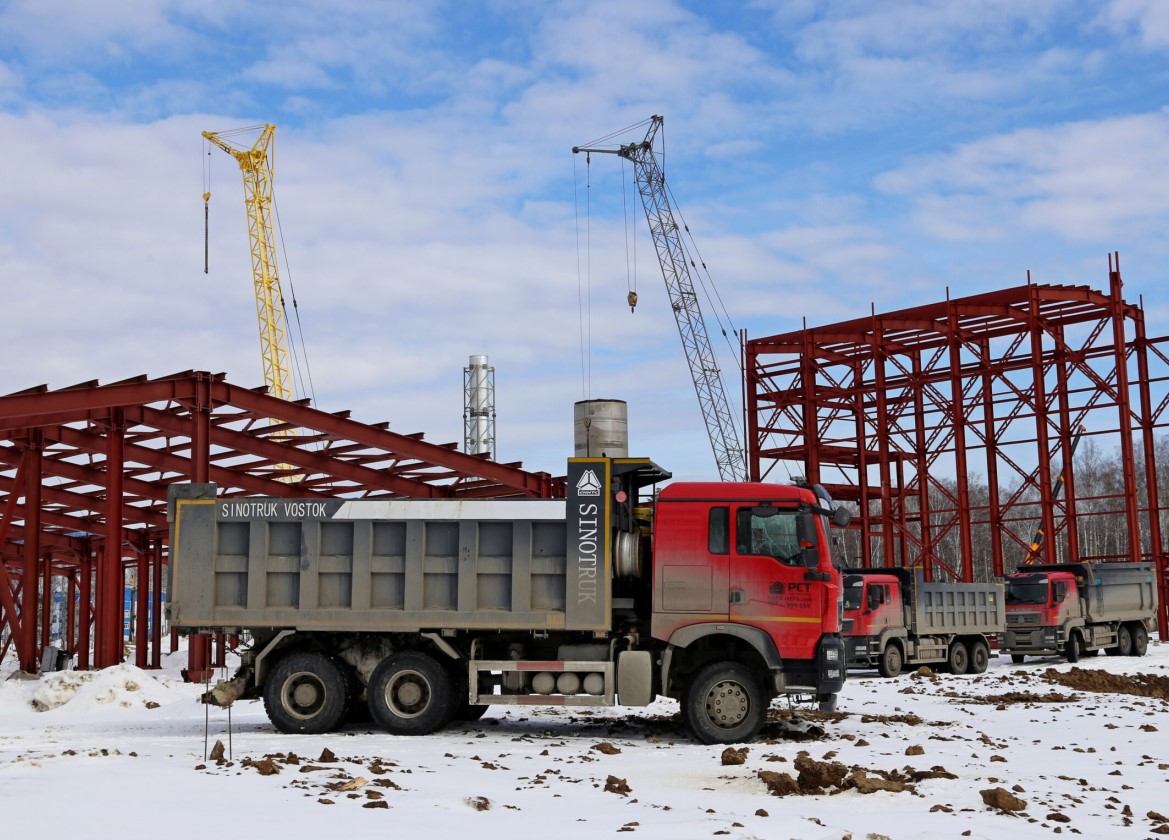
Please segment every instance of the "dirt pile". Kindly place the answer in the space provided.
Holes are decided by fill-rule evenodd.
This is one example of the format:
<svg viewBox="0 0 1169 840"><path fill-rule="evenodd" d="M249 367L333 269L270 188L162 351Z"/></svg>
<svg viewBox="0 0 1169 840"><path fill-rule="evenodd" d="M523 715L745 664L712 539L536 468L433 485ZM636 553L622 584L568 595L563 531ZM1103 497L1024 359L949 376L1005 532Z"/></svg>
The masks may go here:
<svg viewBox="0 0 1169 840"><path fill-rule="evenodd" d="M906 767L904 771L888 771L855 766L849 767L839 762L814 760L805 752L801 752L794 761L797 777L785 772L759 771L757 775L773 796L833 794L848 790L855 790L864 795L881 791L915 793L915 784L927 779L957 779L955 775L938 766L925 771Z"/></svg>
<svg viewBox="0 0 1169 840"><path fill-rule="evenodd" d="M1064 674L1053 668L1049 668L1041 674L1045 680L1078 690L1101 693L1118 693L1165 700L1169 700L1169 677L1150 674L1123 675L1074 667Z"/></svg>

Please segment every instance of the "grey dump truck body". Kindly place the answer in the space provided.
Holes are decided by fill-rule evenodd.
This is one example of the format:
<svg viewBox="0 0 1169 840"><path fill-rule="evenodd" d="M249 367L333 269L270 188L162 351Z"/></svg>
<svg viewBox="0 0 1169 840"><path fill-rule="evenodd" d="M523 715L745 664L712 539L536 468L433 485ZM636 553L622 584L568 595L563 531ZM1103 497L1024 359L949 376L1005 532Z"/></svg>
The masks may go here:
<svg viewBox="0 0 1169 840"><path fill-rule="evenodd" d="M1021 566L1017 572L1007 576L1008 611L1006 628L1000 638L1000 648L1018 662L1028 655L1062 654L1070 661L1103 650L1111 655L1144 655L1149 636L1156 628L1157 602L1156 568L1154 563L1064 563Z"/></svg>
<svg viewBox="0 0 1169 840"><path fill-rule="evenodd" d="M568 553L566 503L560 500L472 501L373 501L249 499L214 501L184 499L183 527L196 538L181 543L171 570L174 598L168 607L173 625L188 628L211 627L325 629L332 631L417 631L423 628L505 629L509 628L608 629L612 579L596 574L595 561L590 576L567 575ZM207 485L183 485L176 492L210 492Z"/></svg>
<svg viewBox="0 0 1169 840"><path fill-rule="evenodd" d="M953 673L984 672L990 655L989 639L1005 628L1005 601L1002 584L966 583L925 581L920 568L845 569L845 637L849 666L855 669L877 668L884 676L896 676L905 665L940 664Z"/></svg>
<svg viewBox="0 0 1169 840"><path fill-rule="evenodd" d="M827 597L839 580L828 551L828 516L813 492L801 488L743 484L719 502L667 501L668 491L690 488L703 499L702 485L671 484L653 504L639 505L640 490L671 476L646 459L571 458L566 500L218 498L215 484L172 485L170 498L171 542L168 612L172 625L185 631L242 634L241 669L212 699L223 704L239 697L263 697L270 720L285 732L323 732L365 709L392 734L426 734L455 719L473 720L489 705L644 706L660 695L679 699L693 735L709 743L749 740L762 725L770 698L786 692L832 705L843 683L843 647ZM689 563L710 545L711 505L766 513L771 524L791 524L808 546L794 565L755 556L756 563L772 564L809 594L797 604L780 599L759 606L776 617L743 621L712 608L710 617L666 613L664 625L653 604L662 597L654 564ZM786 631L784 620L799 622L800 636ZM729 690L734 703L714 702Z"/></svg>

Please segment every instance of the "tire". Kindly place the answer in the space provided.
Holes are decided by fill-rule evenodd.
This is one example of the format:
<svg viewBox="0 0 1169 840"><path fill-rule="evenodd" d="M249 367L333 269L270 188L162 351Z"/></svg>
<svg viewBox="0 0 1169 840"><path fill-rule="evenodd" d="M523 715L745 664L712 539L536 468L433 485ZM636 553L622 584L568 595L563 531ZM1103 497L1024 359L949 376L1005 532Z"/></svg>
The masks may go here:
<svg viewBox="0 0 1169 840"><path fill-rule="evenodd" d="M878 662L878 671L882 677L891 678L898 676L901 673L904 662L900 647L894 642L890 642L882 652Z"/></svg>
<svg viewBox="0 0 1169 840"><path fill-rule="evenodd" d="M348 684L344 672L336 661L321 653L302 651L291 653L280 660L273 668L264 684L263 692L264 706L270 720L279 731L292 734L321 734L337 728L343 717L347 706Z"/></svg>
<svg viewBox="0 0 1169 840"><path fill-rule="evenodd" d="M825 712L831 713L837 711L838 699L838 694L817 694L818 711Z"/></svg>
<svg viewBox="0 0 1169 840"><path fill-rule="evenodd" d="M1082 649L1082 645L1077 634L1073 632L1066 641L1064 653L1066 661L1070 663L1075 663L1079 661L1080 656Z"/></svg>
<svg viewBox="0 0 1169 840"><path fill-rule="evenodd" d="M1115 648L1108 651L1116 650L1113 655L1122 656L1128 656L1132 655L1133 649L1133 640L1131 632L1127 626L1121 625L1117 633L1117 644Z"/></svg>
<svg viewBox="0 0 1169 840"><path fill-rule="evenodd" d="M967 648L969 661L969 672L975 674L984 674L988 667L990 658L990 653L989 646L984 639L974 639L967 644Z"/></svg>
<svg viewBox="0 0 1169 840"><path fill-rule="evenodd" d="M756 678L744 665L734 662L715 662L702 667L690 682L684 704L684 717L689 728L697 740L705 744L731 744L751 741L758 733L765 719L767 706L762 688Z"/></svg>
<svg viewBox="0 0 1169 840"><path fill-rule="evenodd" d="M412 651L396 653L382 661L372 673L367 692L369 710L375 722L392 735L424 735L436 731L449 721L452 710L451 680L445 668L429 655Z"/></svg>
<svg viewBox="0 0 1169 840"><path fill-rule="evenodd" d="M1133 625L1132 634L1132 655L1137 657L1146 655L1148 647L1148 633L1143 625L1137 624Z"/></svg>
<svg viewBox="0 0 1169 840"><path fill-rule="evenodd" d="M961 675L967 672L970 662L970 657L964 644L959 641L956 641L951 644L947 660L947 666L950 673L956 675Z"/></svg>
<svg viewBox="0 0 1169 840"><path fill-rule="evenodd" d="M1011 654L1010 656L1013 663L1016 664L1022 664L1025 659L1025 655L1021 654Z"/></svg>

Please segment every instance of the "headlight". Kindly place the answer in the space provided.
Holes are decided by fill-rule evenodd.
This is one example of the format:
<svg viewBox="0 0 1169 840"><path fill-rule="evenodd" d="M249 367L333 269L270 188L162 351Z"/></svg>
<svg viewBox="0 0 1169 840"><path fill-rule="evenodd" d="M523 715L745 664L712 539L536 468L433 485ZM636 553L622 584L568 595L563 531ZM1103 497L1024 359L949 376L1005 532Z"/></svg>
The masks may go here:
<svg viewBox="0 0 1169 840"><path fill-rule="evenodd" d="M832 661L834 662L839 660L839 651L836 647L825 649L825 659L828 661Z"/></svg>

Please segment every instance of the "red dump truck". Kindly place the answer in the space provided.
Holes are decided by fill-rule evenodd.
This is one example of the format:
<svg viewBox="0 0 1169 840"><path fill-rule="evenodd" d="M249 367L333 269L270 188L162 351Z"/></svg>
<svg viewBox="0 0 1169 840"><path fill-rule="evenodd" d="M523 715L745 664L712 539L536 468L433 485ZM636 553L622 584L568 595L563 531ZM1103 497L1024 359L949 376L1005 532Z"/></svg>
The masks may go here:
<svg viewBox="0 0 1169 840"><path fill-rule="evenodd" d="M1006 576L1007 626L1000 638L1000 648L1018 664L1027 656L1063 655L1069 662L1076 662L1083 655L1093 655L1102 650L1111 655L1145 655L1150 633L1156 629L1157 601L1156 569L1153 563L1118 562L1114 563L1064 563L1021 566L1017 572Z"/></svg>
<svg viewBox="0 0 1169 840"><path fill-rule="evenodd" d="M883 677L896 677L905 666L934 665L954 674L981 673L986 670L990 656L990 641L1005 628L1003 584L991 584L924 581L921 568L844 569L844 635L848 668L853 669L877 669Z"/></svg>
<svg viewBox="0 0 1169 840"><path fill-rule="evenodd" d="M186 632L239 633L245 641L238 673L211 693L223 704L237 697L262 697L270 720L282 732L320 733L335 728L363 706L386 731L404 735L429 734L455 719L474 720L491 704L639 707L661 695L679 700L690 732L703 743L740 743L756 736L772 698L793 694L831 709L846 677L840 632L840 574L831 564L829 524L848 525L848 513L807 488L753 483L672 483L643 503L640 494L671 476L647 459L571 458L566 500L383 500L219 498L214 484L178 484L171 487L170 621Z"/></svg>

